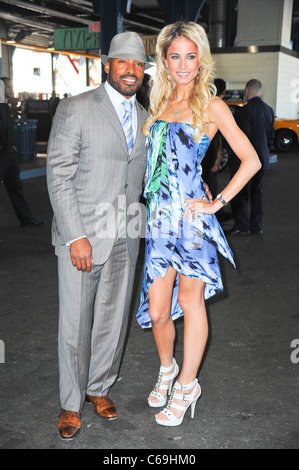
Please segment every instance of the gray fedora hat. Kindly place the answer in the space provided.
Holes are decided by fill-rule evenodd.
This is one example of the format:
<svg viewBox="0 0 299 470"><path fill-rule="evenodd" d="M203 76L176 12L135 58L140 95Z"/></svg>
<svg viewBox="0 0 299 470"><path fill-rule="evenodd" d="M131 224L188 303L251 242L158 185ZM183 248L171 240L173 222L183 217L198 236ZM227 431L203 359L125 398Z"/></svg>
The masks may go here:
<svg viewBox="0 0 299 470"><path fill-rule="evenodd" d="M101 59L104 65L111 58L117 58L133 60L143 62L145 63L145 69L152 67L147 61L142 40L138 34L134 32L124 32L116 35L112 38L108 55L102 54Z"/></svg>

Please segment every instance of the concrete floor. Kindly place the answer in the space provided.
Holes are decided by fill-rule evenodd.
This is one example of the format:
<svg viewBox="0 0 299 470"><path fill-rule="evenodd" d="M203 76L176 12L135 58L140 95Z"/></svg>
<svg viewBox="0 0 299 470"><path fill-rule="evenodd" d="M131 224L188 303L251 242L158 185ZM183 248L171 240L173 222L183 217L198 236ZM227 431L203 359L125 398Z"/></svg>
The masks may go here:
<svg viewBox="0 0 299 470"><path fill-rule="evenodd" d="M299 262L298 253L299 228L298 213L299 199L298 186L299 150L290 154L280 154L276 163L272 164L265 178L265 203L264 236L228 237L238 265L236 270L224 259L220 259L225 287L225 292L207 303L210 331L209 340L199 377L203 392L196 408L195 419L191 420L189 411L182 425L175 428L163 428L154 422L155 410L148 408L146 399L155 382L159 366L159 362L151 330L142 330L136 322L135 314L138 303L142 265L142 249L137 269L129 331L120 375L110 394L117 406L119 415L117 420L107 422L96 416L91 405L84 405L82 431L77 439L67 443L60 440L57 433L57 417L60 411L58 383L57 348L57 314L58 306L56 261L50 241L51 209L46 188L45 176L23 179L24 190L35 217L47 221L45 226L30 228L20 228L4 189L0 184L0 285L1 299L0 322L0 352L5 346L5 355L0 364L0 449L100 449L108 454L122 450L123 455L134 455L133 449L141 451L146 455L153 449L182 453L188 449L194 453L202 449L299 449L299 351L290 345L295 338L299 348L298 275ZM178 363L182 364L183 340L183 320L176 321L177 334L176 355ZM225 172L219 176L219 187L223 187L229 175ZM222 225L227 230L233 225L231 220Z"/></svg>

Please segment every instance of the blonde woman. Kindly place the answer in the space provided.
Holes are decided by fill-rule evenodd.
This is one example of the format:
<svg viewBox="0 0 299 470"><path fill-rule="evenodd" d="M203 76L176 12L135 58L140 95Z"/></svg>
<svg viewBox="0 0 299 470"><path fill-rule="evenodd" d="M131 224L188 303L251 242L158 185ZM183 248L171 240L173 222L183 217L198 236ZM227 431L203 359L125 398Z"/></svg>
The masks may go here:
<svg viewBox="0 0 299 470"><path fill-rule="evenodd" d="M152 327L161 365L157 382L148 399L149 406L157 408L167 406L156 415L156 423L166 426L176 426L182 423L186 411L190 406L192 419L196 403L201 394L201 388L196 378L205 348L208 335L208 325L204 300L223 290L217 255L217 250L234 265L233 256L220 226L214 214L232 199L261 167L256 153L246 137L237 126L227 106L215 95L216 91L212 83L213 63L206 34L203 28L193 22L185 23L181 22L164 27L158 38L156 50L157 60L157 70L151 94L149 116L142 131L149 137L149 147L145 193L148 218L146 244L146 255L140 305L137 314L137 319L142 328ZM241 161L239 171L217 197L212 202L201 177L201 161L217 130L221 132ZM175 331L173 321L184 314L184 352L181 372L173 356Z"/></svg>

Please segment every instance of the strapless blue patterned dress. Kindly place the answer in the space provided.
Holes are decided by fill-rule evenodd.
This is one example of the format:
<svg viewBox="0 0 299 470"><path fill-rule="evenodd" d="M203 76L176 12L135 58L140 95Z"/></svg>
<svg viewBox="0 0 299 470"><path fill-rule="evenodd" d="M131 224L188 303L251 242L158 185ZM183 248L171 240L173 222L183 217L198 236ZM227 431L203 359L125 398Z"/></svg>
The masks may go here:
<svg viewBox="0 0 299 470"><path fill-rule="evenodd" d="M206 195L204 183L201 176L201 162L210 143L210 139L203 133L199 142L195 143L192 137L196 131L187 123L162 121L158 120L151 126L151 137L149 141L147 168L147 178L144 193L146 199L147 219L145 250L145 260L139 307L136 316L138 322L142 328L152 327L148 309L149 305L148 289L158 276L164 277L170 265L178 272L186 276L200 279L205 282L204 298L207 299L222 291L223 287L217 254L217 250L235 266L232 252L228 244L222 229L215 215L199 214L192 220L184 219L184 201L189 198L197 198L201 199ZM179 282L179 274L177 274L174 284L170 316L174 320L182 316L183 312L178 302Z"/></svg>

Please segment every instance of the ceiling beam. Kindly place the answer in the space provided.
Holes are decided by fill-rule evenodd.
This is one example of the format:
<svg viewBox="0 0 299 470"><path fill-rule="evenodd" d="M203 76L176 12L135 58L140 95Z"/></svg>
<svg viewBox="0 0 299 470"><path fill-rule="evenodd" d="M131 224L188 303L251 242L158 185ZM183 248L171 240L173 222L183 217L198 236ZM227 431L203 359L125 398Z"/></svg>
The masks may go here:
<svg viewBox="0 0 299 470"><path fill-rule="evenodd" d="M86 25L90 25L90 20L89 20L79 17L48 8L31 3L30 4L21 0L2 0L2 3L5 3L25 9L29 11L33 11L44 14L69 20L76 23L81 23Z"/></svg>
<svg viewBox="0 0 299 470"><path fill-rule="evenodd" d="M159 33L161 30L161 28L155 27L150 25L146 25L143 23L123 18L123 24L124 24L128 26L135 26L140 28L144 30L149 30L154 32L155 33Z"/></svg>
<svg viewBox="0 0 299 470"><path fill-rule="evenodd" d="M43 23L25 18L0 11L0 17L4 19L5 20L19 24L22 24L36 28L40 30L46 30L52 32L54 31L54 27L44 22Z"/></svg>

